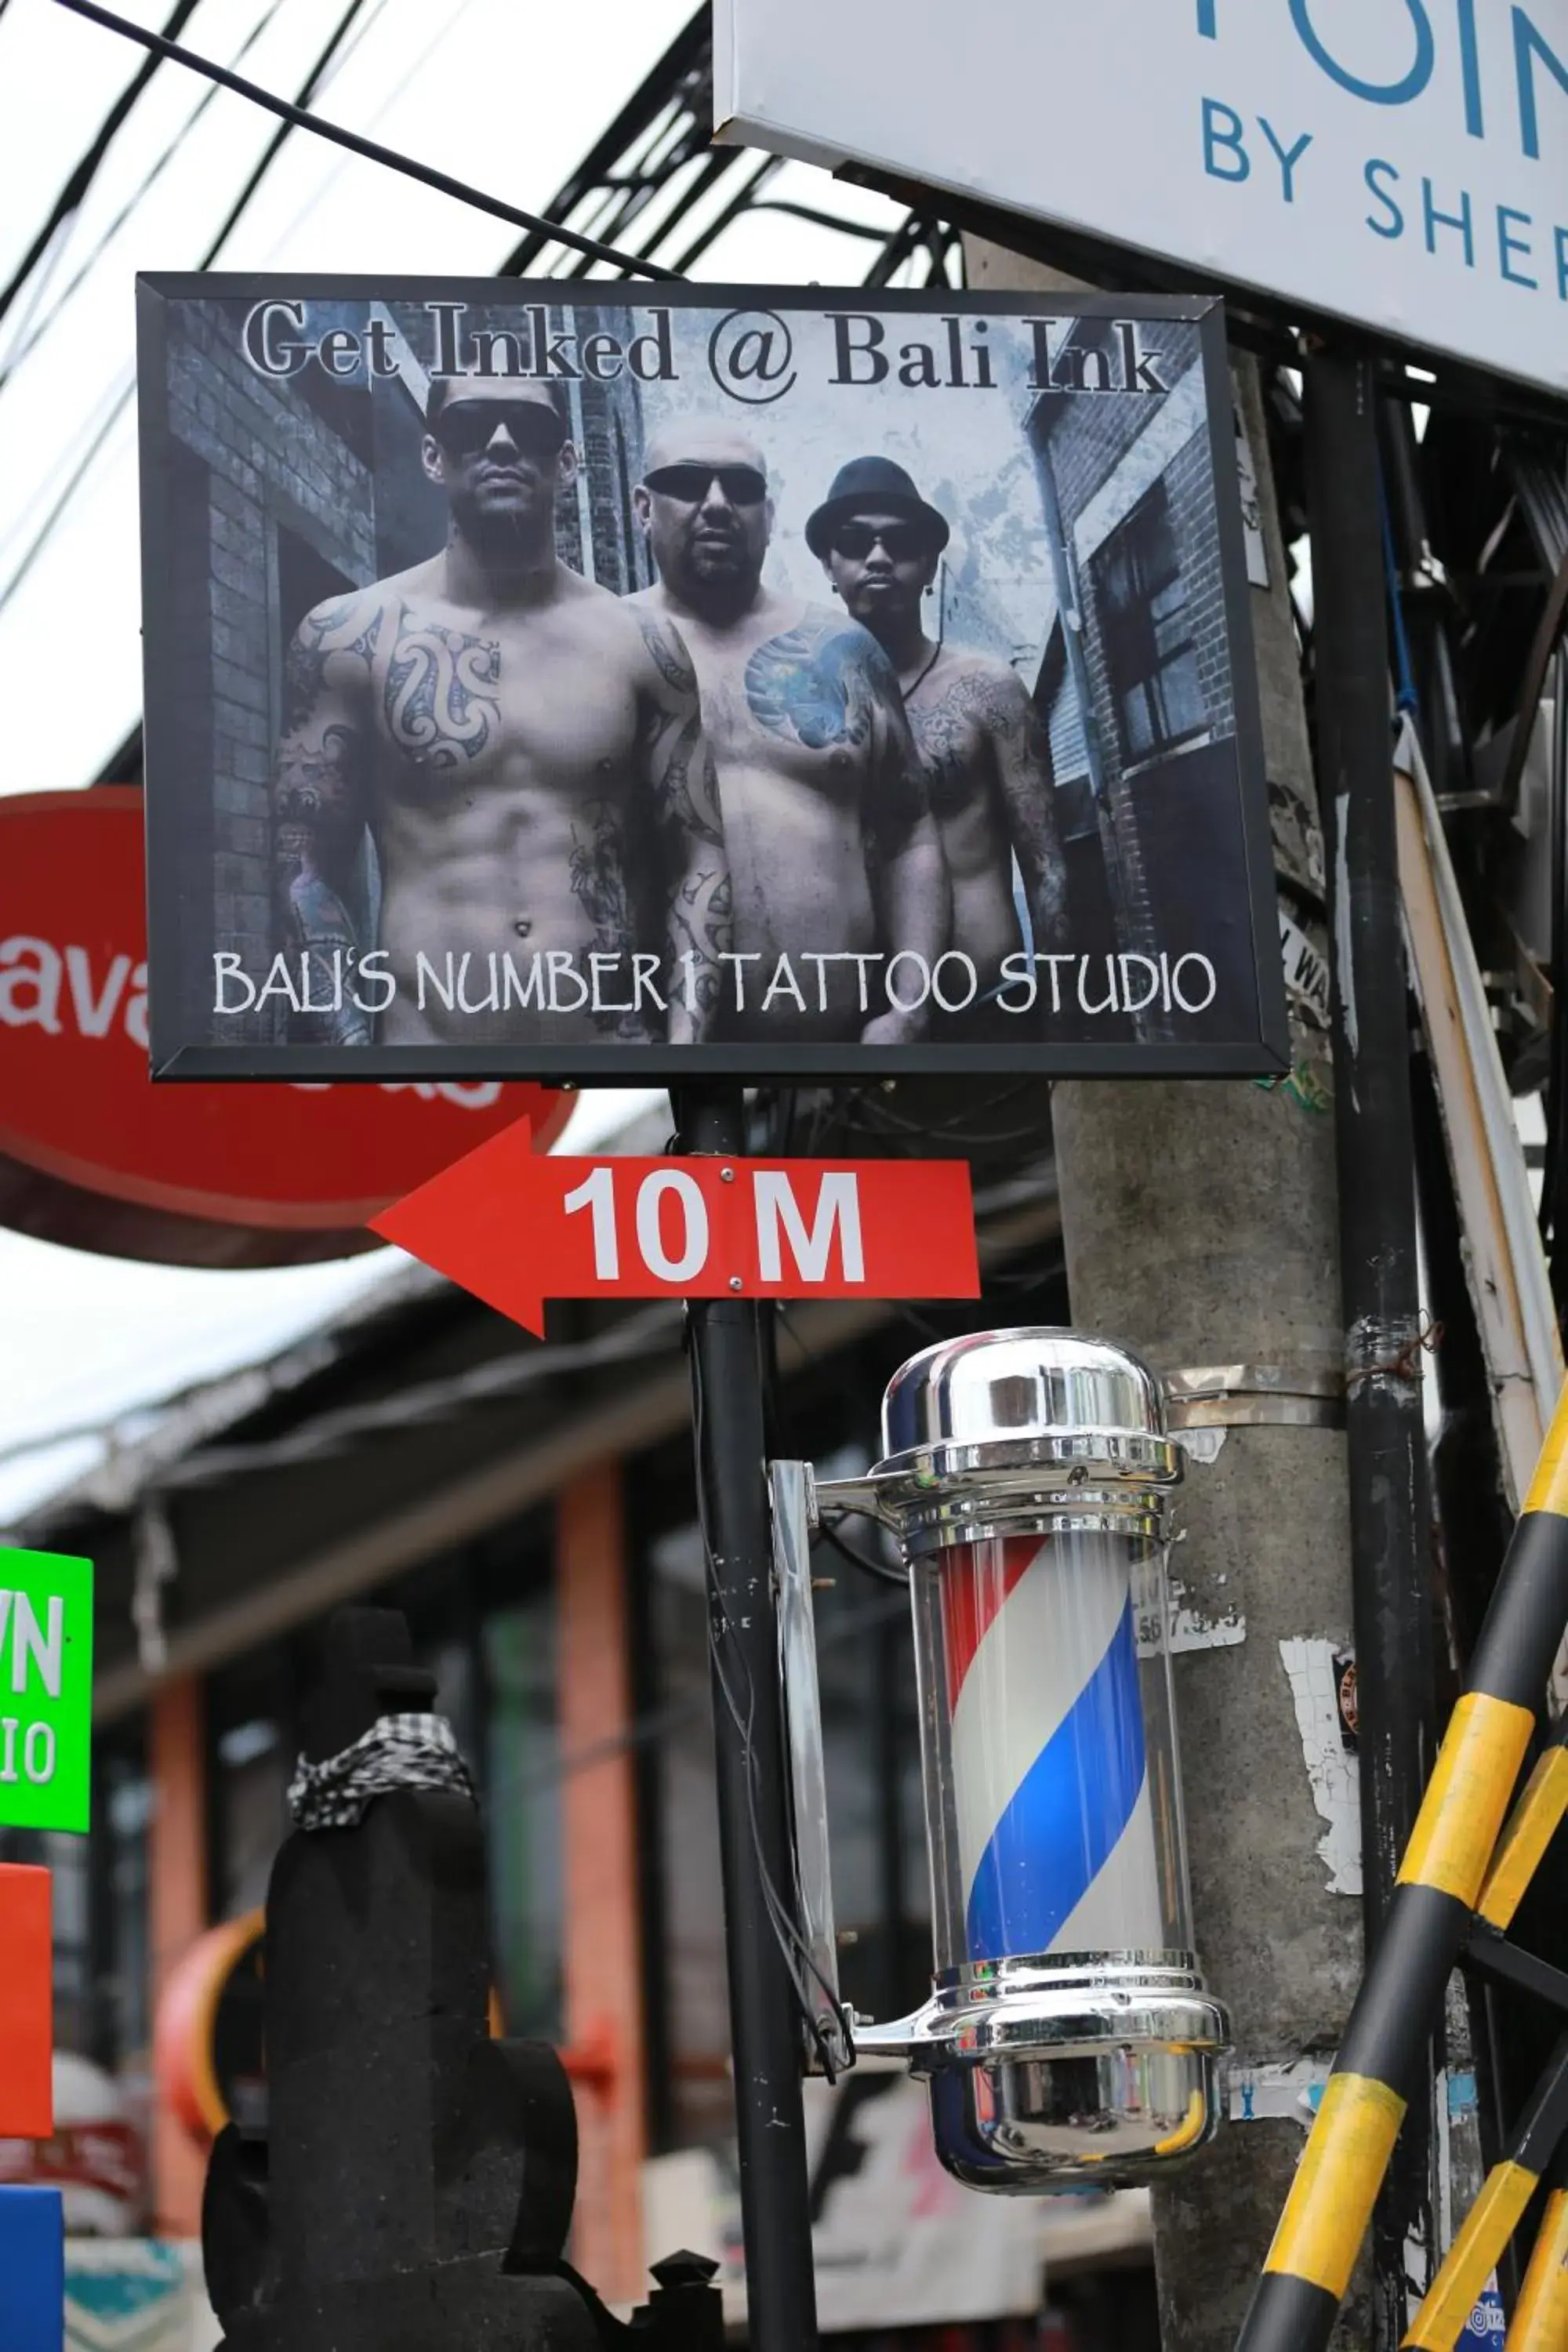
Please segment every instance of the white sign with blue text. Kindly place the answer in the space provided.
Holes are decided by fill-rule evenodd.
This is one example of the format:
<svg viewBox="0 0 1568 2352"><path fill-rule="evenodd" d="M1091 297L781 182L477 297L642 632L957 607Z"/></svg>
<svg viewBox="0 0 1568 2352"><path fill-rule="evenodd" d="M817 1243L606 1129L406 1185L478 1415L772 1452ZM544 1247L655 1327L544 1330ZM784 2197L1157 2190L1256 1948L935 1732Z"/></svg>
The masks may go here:
<svg viewBox="0 0 1568 2352"><path fill-rule="evenodd" d="M1568 0L716 0L715 109L721 136L838 168L846 163L956 191L1373 328L1381 335L1560 393L1568 388Z"/></svg>

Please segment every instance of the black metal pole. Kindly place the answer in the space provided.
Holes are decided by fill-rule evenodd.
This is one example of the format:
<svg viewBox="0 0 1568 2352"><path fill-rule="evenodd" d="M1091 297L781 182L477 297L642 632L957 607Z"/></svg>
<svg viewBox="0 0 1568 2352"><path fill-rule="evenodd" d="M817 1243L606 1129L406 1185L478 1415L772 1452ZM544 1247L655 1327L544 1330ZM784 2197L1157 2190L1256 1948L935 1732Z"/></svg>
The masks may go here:
<svg viewBox="0 0 1568 2352"><path fill-rule="evenodd" d="M765 1487L763 1412L757 1307L741 1297L690 1303L689 1313L698 1478L705 1503L718 1801L751 2352L815 2352L817 2341L802 2084L802 2038L796 1993L768 1895L787 1907L794 1900L777 1639ZM740 1089L692 1087L674 1097L681 1147L687 1152L739 1154L745 1141Z"/></svg>
<svg viewBox="0 0 1568 2352"><path fill-rule="evenodd" d="M1315 718L1334 989L1332 1027L1346 1366L1353 1605L1357 1668L1364 1923L1369 1957L1376 1950L1435 1750L1431 1643L1430 1511L1422 1399L1414 1146L1406 980L1397 866L1385 570L1373 378L1369 362L1342 351L1316 351L1304 366L1308 489L1312 564ZM1373 2226L1379 2345L1398 2346L1406 2326L1405 2251L1408 2241L1433 2252L1428 2121L1420 2097L1413 2099Z"/></svg>

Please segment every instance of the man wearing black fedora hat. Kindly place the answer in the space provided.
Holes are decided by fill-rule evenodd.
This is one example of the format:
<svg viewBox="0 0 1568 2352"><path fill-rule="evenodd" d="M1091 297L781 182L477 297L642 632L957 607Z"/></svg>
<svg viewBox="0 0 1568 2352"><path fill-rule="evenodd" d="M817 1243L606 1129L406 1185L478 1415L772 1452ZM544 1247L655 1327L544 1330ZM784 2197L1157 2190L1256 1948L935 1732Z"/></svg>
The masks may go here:
<svg viewBox="0 0 1568 2352"><path fill-rule="evenodd" d="M931 1034L932 971L950 943L951 892L921 766L889 665L873 635L841 614L763 584L762 573L774 519L763 456L730 418L671 418L651 438L634 504L653 553L658 582L634 599L679 630L697 671L704 730L716 763L733 900L733 983L721 998L718 1032L752 1042L907 1044Z"/></svg>
<svg viewBox="0 0 1568 2352"><path fill-rule="evenodd" d="M958 1020L968 1034L1016 1034L1016 1017L998 1010L1002 961L1024 944L1013 891L1012 861L1016 855L1037 952L1064 946L1065 879L1046 735L1023 683L1005 662L945 643L940 622L933 639L922 619L922 600L931 594L950 535L947 520L922 498L907 470L885 457L869 456L845 464L805 526L807 541L851 615L874 635L893 666L924 770L954 889L953 948L972 960L978 978L974 1002ZM933 1034L953 1034L946 1022Z"/></svg>

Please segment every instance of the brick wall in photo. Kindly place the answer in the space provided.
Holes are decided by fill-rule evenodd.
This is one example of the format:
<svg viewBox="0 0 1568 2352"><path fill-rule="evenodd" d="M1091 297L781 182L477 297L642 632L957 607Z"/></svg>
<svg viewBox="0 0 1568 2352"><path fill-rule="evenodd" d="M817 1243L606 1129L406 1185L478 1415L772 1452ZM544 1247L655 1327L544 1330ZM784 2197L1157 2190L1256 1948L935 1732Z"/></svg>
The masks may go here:
<svg viewBox="0 0 1568 2352"><path fill-rule="evenodd" d="M1147 952L1156 946L1154 899L1136 804L1136 762L1130 759L1111 676L1095 580L1096 554L1108 530L1083 542L1085 517L1110 509L1124 519L1115 494L1118 479L1127 480L1126 511L1143 495L1145 474L1163 484L1182 572L1207 729L1215 739L1234 735L1235 714L1211 448L1196 378L1172 415L1191 413L1191 425L1173 432L1164 400L1141 393L1072 394L1041 399L1030 423L1038 462L1049 467L1076 579L1089 707L1083 717L1095 742L1110 811L1127 945ZM1197 336L1188 324L1154 320L1140 324L1140 343L1167 387L1174 387L1199 362ZM1146 451L1159 446L1159 467L1151 475Z"/></svg>
<svg viewBox="0 0 1568 2352"><path fill-rule="evenodd" d="M176 664L179 771L189 803L179 884L187 923L185 1018L190 1034L212 1030L210 949L216 939L241 952L249 970L262 970L279 944L274 909L269 781L283 649L275 591L279 529L291 531L331 572L355 585L375 576L374 521L370 473L342 435L315 412L294 381L268 382L247 366L237 348L233 318L205 303L170 306L168 412L177 491L171 585L184 652ZM223 1023L226 1040L268 1038L277 1034L276 1008Z"/></svg>

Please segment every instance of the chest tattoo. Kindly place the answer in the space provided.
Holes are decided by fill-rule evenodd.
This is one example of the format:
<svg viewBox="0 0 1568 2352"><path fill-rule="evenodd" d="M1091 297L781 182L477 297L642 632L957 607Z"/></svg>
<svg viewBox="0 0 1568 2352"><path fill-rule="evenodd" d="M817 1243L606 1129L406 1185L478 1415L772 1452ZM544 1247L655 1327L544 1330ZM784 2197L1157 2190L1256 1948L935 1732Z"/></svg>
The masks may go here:
<svg viewBox="0 0 1568 2352"><path fill-rule="evenodd" d="M987 678L971 677L960 678L935 696L908 709L911 730L927 775L932 810L940 821L958 816L990 782L989 746L1003 742L1018 726L1015 698Z"/></svg>
<svg viewBox="0 0 1568 2352"><path fill-rule="evenodd" d="M416 625L405 613L387 667L384 693L384 715L388 735L397 748L429 771L447 773L480 760L491 743L499 722L500 645L433 624Z"/></svg>
<svg viewBox="0 0 1568 2352"><path fill-rule="evenodd" d="M782 633L760 645L747 662L744 677L747 703L755 720L771 733L797 740L808 750L859 749L869 741L875 697L868 663L876 651L862 633L803 627Z"/></svg>

